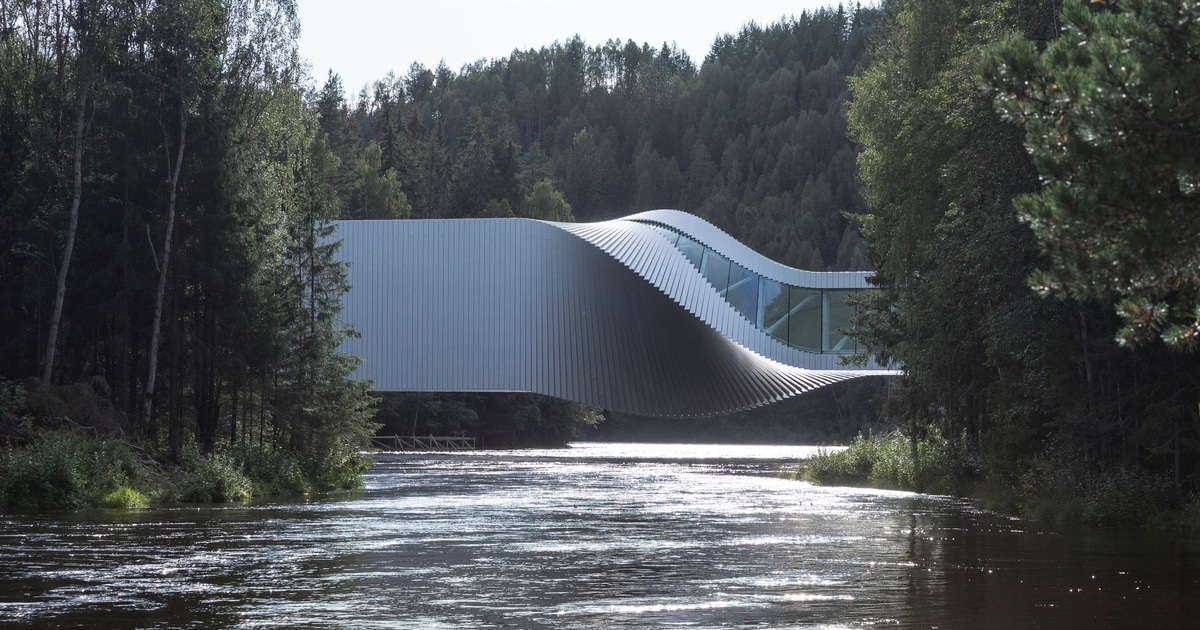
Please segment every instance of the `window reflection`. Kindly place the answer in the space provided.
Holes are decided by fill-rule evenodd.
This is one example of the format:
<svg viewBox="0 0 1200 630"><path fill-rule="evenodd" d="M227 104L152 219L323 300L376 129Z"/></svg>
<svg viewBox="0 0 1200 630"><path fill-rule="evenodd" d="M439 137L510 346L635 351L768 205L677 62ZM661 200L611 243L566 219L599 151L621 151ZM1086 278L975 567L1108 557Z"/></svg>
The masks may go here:
<svg viewBox="0 0 1200 630"><path fill-rule="evenodd" d="M729 285L729 279L730 261L723 256L705 248L703 252L702 264L700 270L702 275L709 281L719 294L723 297Z"/></svg>
<svg viewBox="0 0 1200 630"><path fill-rule="evenodd" d="M844 298L855 289L816 289L793 286L760 276L669 226L652 223L652 227L672 243L731 306L762 331L788 345L808 352L845 354L858 351L854 341L840 330L849 328L853 309Z"/></svg>
<svg viewBox="0 0 1200 630"><path fill-rule="evenodd" d="M822 351L827 352L842 353L854 351L853 340L838 329L848 329L851 325L850 320L853 308L844 301L850 290L826 290L823 294L825 314L824 318L825 326Z"/></svg>
<svg viewBox="0 0 1200 630"><path fill-rule="evenodd" d="M760 328L770 335L783 342L788 343L788 323L786 318L789 308L787 287L781 283L767 278L760 278L760 303L759 316L755 321Z"/></svg>
<svg viewBox="0 0 1200 630"><path fill-rule="evenodd" d="M729 284L726 294L727 301L745 317L751 321L756 321L758 308L759 276L735 263L731 263L729 274Z"/></svg>
<svg viewBox="0 0 1200 630"><path fill-rule="evenodd" d="M795 287L789 287L789 345L802 349L821 353L822 325L822 302L820 290Z"/></svg>

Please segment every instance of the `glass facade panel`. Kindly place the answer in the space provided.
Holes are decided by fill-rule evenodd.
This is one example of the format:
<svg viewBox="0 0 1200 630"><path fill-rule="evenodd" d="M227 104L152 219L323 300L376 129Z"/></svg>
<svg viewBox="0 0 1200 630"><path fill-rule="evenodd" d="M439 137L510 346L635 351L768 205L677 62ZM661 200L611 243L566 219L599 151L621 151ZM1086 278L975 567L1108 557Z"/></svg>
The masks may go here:
<svg viewBox="0 0 1200 630"><path fill-rule="evenodd" d="M698 270L701 266L702 258L705 248L695 241L685 236L680 235L676 246Z"/></svg>
<svg viewBox="0 0 1200 630"><path fill-rule="evenodd" d="M717 254L711 250L705 249L703 253L703 258L701 266L701 273L723 297L729 285L729 281L730 261L723 256Z"/></svg>
<svg viewBox="0 0 1200 630"><path fill-rule="evenodd" d="M850 317L854 309L846 303L845 298L849 290L826 290L824 293L825 327L823 339L822 351L826 352L849 353L855 350L853 340L838 330L850 328Z"/></svg>
<svg viewBox="0 0 1200 630"><path fill-rule="evenodd" d="M756 321L757 326L783 343L788 343L788 324L787 320L789 293L786 286L776 281L765 278L760 278L760 314Z"/></svg>
<svg viewBox="0 0 1200 630"><path fill-rule="evenodd" d="M848 329L853 308L845 303L845 296L855 290L841 289L820 290L793 286L762 277L669 227L653 224L654 228L679 249L724 299L761 330L788 345L809 352L846 354L858 351L855 342L837 329Z"/></svg>
<svg viewBox="0 0 1200 630"><path fill-rule="evenodd" d="M735 263L731 263L729 275L729 287L726 294L726 300L748 320L754 322L757 315L758 306L759 276Z"/></svg>
<svg viewBox="0 0 1200 630"><path fill-rule="evenodd" d="M795 287L789 287L789 312L788 316L789 338L789 344L794 347L819 353L822 349L822 321L823 307L820 290Z"/></svg>

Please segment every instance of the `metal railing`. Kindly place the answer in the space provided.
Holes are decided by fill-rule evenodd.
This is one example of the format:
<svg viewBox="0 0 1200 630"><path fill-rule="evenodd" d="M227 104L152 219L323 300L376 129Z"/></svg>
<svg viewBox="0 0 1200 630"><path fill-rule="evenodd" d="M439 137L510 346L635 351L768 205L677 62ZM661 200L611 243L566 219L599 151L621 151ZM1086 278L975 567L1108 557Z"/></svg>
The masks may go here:
<svg viewBox="0 0 1200 630"><path fill-rule="evenodd" d="M394 435L390 436L375 436L371 437L371 443L381 450L398 451L452 451L475 450L476 441L474 437L454 436L407 436Z"/></svg>

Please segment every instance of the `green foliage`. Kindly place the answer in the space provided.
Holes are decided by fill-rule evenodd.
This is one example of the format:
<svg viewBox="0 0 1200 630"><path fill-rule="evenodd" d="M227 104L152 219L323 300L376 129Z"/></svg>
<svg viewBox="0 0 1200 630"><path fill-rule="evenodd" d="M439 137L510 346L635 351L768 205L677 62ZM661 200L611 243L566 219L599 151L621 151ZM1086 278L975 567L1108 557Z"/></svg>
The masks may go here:
<svg viewBox="0 0 1200 630"><path fill-rule="evenodd" d="M405 77L385 76L353 110L343 108L340 79L332 75L315 99L332 150L342 163L352 163L373 144L381 148L380 174L392 168L417 217L518 215L562 220L564 204L579 221L603 219L652 208L675 207L703 215L764 254L788 264L839 269L868 267L860 237L841 212L862 210L854 183L854 146L845 135L846 77L865 63L866 38L879 14L877 9L823 9L763 27L750 24L735 36L720 39L699 69L678 49L615 40L593 47L579 39L468 66L459 74L414 64ZM352 186L336 184L341 200L353 198ZM355 207L344 205L344 218L364 216ZM334 178L347 181L356 175L347 172ZM561 191L561 203L550 193Z"/></svg>
<svg viewBox="0 0 1200 630"><path fill-rule="evenodd" d="M8 381L0 377L0 443L10 444L17 435L28 422L29 418L26 412L26 388L19 384Z"/></svg>
<svg viewBox="0 0 1200 630"><path fill-rule="evenodd" d="M1066 357L1079 352L1068 344L1073 335L1068 311L1040 301L1023 282L1037 262L1036 242L1011 209L1012 196L1035 189L1037 179L1015 129L998 117L989 98L976 87L975 69L986 44L1010 32L1038 33L1049 18L1022 2L918 0L890 4L891 36L880 41L872 53L873 64L851 81L853 97L848 114L852 133L864 144L858 167L870 211L857 217L869 244L878 289L859 296L853 334L881 362L895 361L906 369L902 393L889 412L909 420L908 433L922 435L926 423L948 435L966 434L974 447L987 442L986 432L1024 436L1073 396L1065 377L1071 370Z"/></svg>
<svg viewBox="0 0 1200 630"><path fill-rule="evenodd" d="M535 184L532 190L522 203L520 216L542 220L566 222L574 221L574 217L571 208L561 193L556 190L549 179L542 179Z"/></svg>
<svg viewBox="0 0 1200 630"><path fill-rule="evenodd" d="M1196 232L1188 215L1197 205L1185 183L1195 168L1195 7L1151 0L1063 5L1061 38L1054 3L910 0L885 4L890 33L872 49L872 65L852 80L851 129L864 145L858 163L870 212L858 217L876 268L878 289L859 296L854 335L877 359L902 363L906 374L886 413L905 420L907 435L965 435L966 471L978 471L998 503L1016 505L1022 500L991 489L1017 486L1047 450L1061 454L1051 468L1086 459L1107 473L1063 471L1086 486L1059 493L1050 481L1033 493L1089 522L1127 522L1116 507L1143 491L1157 498L1161 479L1173 480L1176 494L1194 482L1197 395L1196 362L1190 355L1167 355L1163 345L1124 350L1113 341L1124 318L1125 340L1158 332L1184 342L1195 302ZM1071 300L1043 300L1027 286L1032 275L1042 287ZM1133 477L1110 471L1141 470Z"/></svg>
<svg viewBox="0 0 1200 630"><path fill-rule="evenodd" d="M354 193L350 200L351 208L346 214L351 217L365 219L402 219L410 217L412 209L401 187L396 170L392 168L382 171L382 152L378 143L372 142L367 144L361 158L355 160L353 170L355 176Z"/></svg>
<svg viewBox="0 0 1200 630"><path fill-rule="evenodd" d="M1052 465L1031 468L1019 480L1017 505L1021 513L1035 519L1062 524L1082 524L1126 527L1145 526L1186 516L1186 509L1181 511L1177 493L1169 479L1121 466L1096 471L1071 461L1060 461Z"/></svg>
<svg viewBox="0 0 1200 630"><path fill-rule="evenodd" d="M369 454L363 452L340 451L332 454L321 462L321 466L318 471L319 475L315 480L317 487L330 490L350 490L362 487L363 483L362 474L372 466L373 461Z"/></svg>
<svg viewBox="0 0 1200 630"><path fill-rule="evenodd" d="M183 469L177 483L176 498L181 501L202 503L247 501L252 496L253 482L244 474L235 458L228 453L220 452L202 453L192 446L183 449Z"/></svg>
<svg viewBox="0 0 1200 630"><path fill-rule="evenodd" d="M253 484L253 497L260 498L275 496L296 496L311 492L313 484L306 475L299 461L295 455L279 449L248 444L240 444L231 448L227 454L237 467Z"/></svg>
<svg viewBox="0 0 1200 630"><path fill-rule="evenodd" d="M134 489L127 486L122 486L103 496L100 501L101 507L116 509L138 509L148 507L150 503L149 499L142 493Z"/></svg>
<svg viewBox="0 0 1200 630"><path fill-rule="evenodd" d="M0 453L0 509L19 511L49 509L64 509L103 505L115 494L131 498L137 492L127 486L141 481L141 469L125 441L113 438L98 437L71 430L39 433L30 444L21 448L10 448Z"/></svg>
<svg viewBox="0 0 1200 630"><path fill-rule="evenodd" d="M129 11L110 2L52 4L30 14L21 2L0 8L0 81L0 192L0 268L0 375L11 378L37 373L47 325L37 313L49 311L71 194L62 174L72 172L74 130L66 128L83 85L90 85L87 125L83 134L83 194L74 259L69 272L55 380L71 384L30 391L27 404L50 424L76 424L131 436L175 459L189 440L208 453L228 442L271 443L292 454L311 478L321 477L325 460L339 462L371 432L365 387L347 381L353 363L335 351L346 332L335 322L346 271L333 262L328 222L338 217L342 185L349 211L387 217L408 216L393 146L380 142L340 161L334 151L352 144L342 104L330 95L306 104L296 46L298 27L294 4L283 0L188 0ZM152 415L143 423L139 412L150 383L146 370L160 275L164 279L162 343ZM176 208L169 268L163 276L159 267L172 206ZM241 496L233 482L207 489L197 480L196 497ZM301 485L284 475L281 489ZM222 478L223 468L210 466L207 474ZM90 377L103 373L109 384Z"/></svg>
<svg viewBox="0 0 1200 630"><path fill-rule="evenodd" d="M510 216L592 220L649 208L675 206L703 214L782 262L821 267L865 266L860 238L841 213L862 205L853 187L853 146L844 134L845 76L862 64L867 32L878 10L821 10L721 39L700 69L675 47L616 41L592 47L577 39L454 71L415 65L403 76L388 75L348 108L336 74L317 92L303 93L295 4L282 0L189 0L128 11L111 2L51 4L34 13L8 2L0 14L0 160L0 368L0 376L17 379L39 371L70 206L75 111L83 85L89 86L82 142L82 200L52 380L73 384L103 373L110 380L108 430L120 431L176 458L191 439L205 452L244 442L269 444L294 455L311 481L359 468L355 454L372 428L364 385L347 382L353 363L335 352L346 331L335 322L346 271L333 262L328 221L339 218ZM595 414L539 399L497 400L483 416L499 442L567 440ZM146 369L159 276L164 277L162 343L151 415L138 414L149 387ZM159 270L172 193L178 194L168 273ZM180 166L167 159L187 138ZM350 483L343 473L320 486ZM84 422L75 412L50 413Z"/></svg>
<svg viewBox="0 0 1200 630"><path fill-rule="evenodd" d="M1067 0L1062 7L1063 34L1039 54L1035 43L1014 35L991 48L981 71L996 92L999 109L1024 126L1026 142L1045 187L1017 198L1016 207L1049 255L1048 263L1032 276L1033 285L1042 293L1113 301L1125 325L1117 335L1123 343L1137 345L1157 338L1176 350L1193 351L1200 348L1200 229L1193 217L1200 200L1200 162L1195 149L1200 133L1200 5L1166 0L1123 0L1110 5Z"/></svg>
<svg viewBox="0 0 1200 630"><path fill-rule="evenodd" d="M845 450L825 451L802 461L794 474L796 478L820 484L842 484L943 493L959 490L975 476L975 470L970 458L959 442L944 439L940 434L932 433L914 443L911 438L898 431L893 431L882 435L856 436Z"/></svg>

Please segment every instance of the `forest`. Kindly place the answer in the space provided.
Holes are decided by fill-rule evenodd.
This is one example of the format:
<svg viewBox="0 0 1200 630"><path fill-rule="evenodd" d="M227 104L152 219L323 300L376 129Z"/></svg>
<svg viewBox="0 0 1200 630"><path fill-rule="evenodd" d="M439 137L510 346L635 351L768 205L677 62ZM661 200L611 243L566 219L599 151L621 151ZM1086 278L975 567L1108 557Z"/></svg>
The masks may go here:
<svg viewBox="0 0 1200 630"><path fill-rule="evenodd" d="M403 77L388 76L349 96L332 70L315 89L296 50L297 23L294 4L206 1L172 4L65 1L5 3L3 53L3 107L5 216L0 226L4 337L0 341L0 372L12 390L25 379L66 387L51 400L61 408L93 393L111 406L95 420L61 410L51 414L120 431L174 454L193 441L203 452L246 442L304 452L318 435L332 444L306 456L318 461L371 431L366 385L346 382L354 360L338 355L337 301L345 280L322 239L332 219L515 216L588 221L659 207L691 208L776 259L812 269L866 269L866 246L845 215L863 210L854 181L854 146L845 133L846 77L860 69L874 10L828 10L722 37L700 67L678 49L617 41L592 46L577 38L452 70L413 64ZM497 445L560 444L599 419L599 411L529 395L389 395L379 404L381 421L400 432L469 432ZM42 405L51 390L35 388L28 398Z"/></svg>
<svg viewBox="0 0 1200 630"><path fill-rule="evenodd" d="M467 433L495 446L562 444L600 421L601 411L532 395L370 394L370 385L349 380L355 359L339 354L338 298L347 287L326 238L331 220L509 216L590 222L663 206L697 213L774 260L809 270L872 270L876 288L860 297L853 335L877 358L904 366L904 377L887 389L855 388L859 401L879 397L875 413L850 412L848 429L902 437L910 472L894 484L919 489L1003 488L1004 509L1025 510L1086 496L1082 520L1104 521L1097 505L1150 501L1164 509L1187 504L1199 485L1200 395L1196 207L1200 9L1164 0L887 0L876 6L830 7L716 38L705 59L695 60L668 44L567 39L454 69L417 63L350 94L334 69L308 69L295 48L299 26L292 1L22 0L0 6L0 363L0 439L15 445L40 421L77 424L124 437L157 457L176 460L251 447L290 454L311 477L343 478L361 464L352 455L371 432ZM754 424L771 436L789 419Z"/></svg>
<svg viewBox="0 0 1200 630"><path fill-rule="evenodd" d="M1199 525L1200 363L1197 348L1200 233L1196 229L1200 85L1200 5L1159 0L1034 1L910 0L884 3L888 33L873 42L870 68L852 78L848 115L850 132L863 146L858 158L861 191L869 210L856 217L869 246L876 287L861 299L854 333L877 357L904 365L903 394L891 402L889 416L901 421L915 465L905 485L924 487L980 482L1004 489L1004 507L1069 520L1129 525L1184 504L1191 528ZM921 470L926 445L941 451Z"/></svg>

